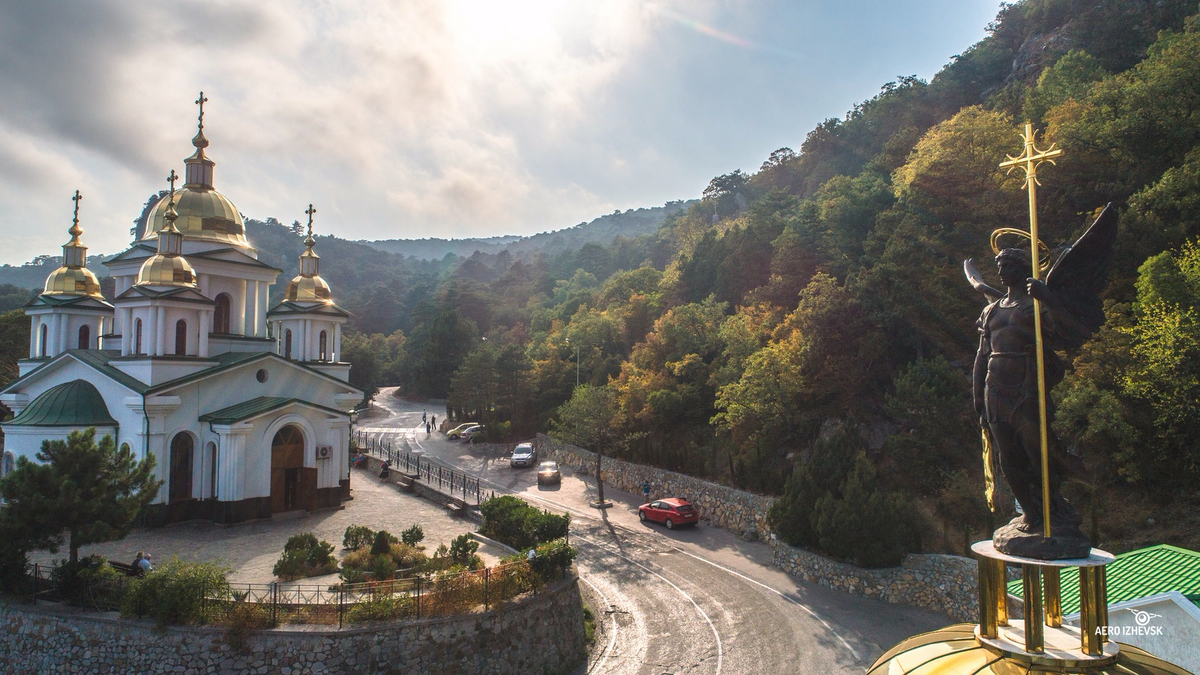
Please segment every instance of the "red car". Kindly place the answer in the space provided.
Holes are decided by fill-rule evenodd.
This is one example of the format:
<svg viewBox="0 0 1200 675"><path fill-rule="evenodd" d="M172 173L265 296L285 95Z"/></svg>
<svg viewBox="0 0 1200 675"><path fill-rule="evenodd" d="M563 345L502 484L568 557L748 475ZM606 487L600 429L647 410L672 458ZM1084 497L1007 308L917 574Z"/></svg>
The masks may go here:
<svg viewBox="0 0 1200 675"><path fill-rule="evenodd" d="M648 503L638 507L639 519L644 522L648 521L663 522L669 530L679 526L696 525L699 519L698 510L686 500L679 498L669 498Z"/></svg>

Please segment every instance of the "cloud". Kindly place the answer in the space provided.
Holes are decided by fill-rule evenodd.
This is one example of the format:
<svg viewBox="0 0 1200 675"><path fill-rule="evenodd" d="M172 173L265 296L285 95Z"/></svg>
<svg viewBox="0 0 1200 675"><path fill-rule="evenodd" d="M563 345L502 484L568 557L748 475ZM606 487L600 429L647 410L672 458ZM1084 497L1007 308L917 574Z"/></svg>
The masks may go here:
<svg viewBox="0 0 1200 675"><path fill-rule="evenodd" d="M351 4L318 0L184 0L168 3L122 0L0 0L0 230L9 233L49 228L45 235L23 234L27 245L0 253L0 262L19 262L58 249L63 196L84 187L89 225L85 238L94 251L115 252L128 244L128 225L171 168L181 171L195 127L197 91L207 93L205 125L219 189L251 217L295 220L310 201L318 206L320 230L356 239L530 233L561 227L613 210L697 195L711 176L738 168L753 169L779 145L797 145L816 121L842 112L899 72L921 72L900 59L914 44L932 50L927 32L948 31L931 17L963 13L961 0L900 0L901 7L860 1L830 24L819 11L776 0L608 0L600 4L563 0L365 0ZM886 8L889 20L831 46L820 42L823 29L845 30L847 15L870 13L864 4ZM935 66L973 41L950 35L945 50L926 60ZM785 54L819 54L819 60L801 63ZM734 35L754 49L713 38ZM680 16L706 28L699 33L681 24ZM848 62L860 73L837 79Z"/></svg>

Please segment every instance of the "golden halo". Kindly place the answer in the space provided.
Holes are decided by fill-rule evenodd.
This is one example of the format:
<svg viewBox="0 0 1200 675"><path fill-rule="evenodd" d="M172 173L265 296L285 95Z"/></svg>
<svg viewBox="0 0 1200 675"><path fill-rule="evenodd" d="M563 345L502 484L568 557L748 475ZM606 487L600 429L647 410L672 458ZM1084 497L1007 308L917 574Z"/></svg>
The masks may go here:
<svg viewBox="0 0 1200 675"><path fill-rule="evenodd" d="M1000 237L1007 235L1014 235L1028 240L1032 239L1030 233L1017 228L1001 228L993 231L990 240L992 249L995 255L999 255L1001 249L998 244ZM1039 239L1038 243L1039 255L1039 268L1043 272L1047 271L1050 267L1050 249Z"/></svg>

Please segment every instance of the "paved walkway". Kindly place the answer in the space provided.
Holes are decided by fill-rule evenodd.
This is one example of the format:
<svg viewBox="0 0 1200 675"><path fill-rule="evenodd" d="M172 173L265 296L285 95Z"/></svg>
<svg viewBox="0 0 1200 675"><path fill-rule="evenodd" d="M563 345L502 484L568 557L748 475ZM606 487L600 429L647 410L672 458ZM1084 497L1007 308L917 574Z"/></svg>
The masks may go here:
<svg viewBox="0 0 1200 675"><path fill-rule="evenodd" d="M473 522L452 515L441 506L383 484L374 476L363 470L353 469L351 473L352 498L343 509L309 513L288 514L280 518L224 526L206 522L192 522L134 531L123 540L83 547L80 556L94 553L122 562L131 562L138 550L149 552L157 565L175 556L191 562L217 562L231 568L230 581L244 583L268 583L275 580L271 571L290 535L309 531L334 545L339 558L344 530L349 525L365 525L376 530L385 529L396 535L414 524L420 524L425 532L424 547L431 556L438 546L475 529ZM31 562L48 565L52 558L64 558L67 552L65 546L57 556L41 550L30 555ZM479 553L489 566L506 553L482 544ZM303 583L324 583L336 579L336 574L299 581Z"/></svg>

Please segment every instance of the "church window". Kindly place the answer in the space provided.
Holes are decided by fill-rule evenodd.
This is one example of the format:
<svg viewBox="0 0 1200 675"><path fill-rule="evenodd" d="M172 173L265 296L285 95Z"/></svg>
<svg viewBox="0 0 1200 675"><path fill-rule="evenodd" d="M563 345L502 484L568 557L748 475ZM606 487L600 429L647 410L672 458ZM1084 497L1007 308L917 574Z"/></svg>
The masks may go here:
<svg viewBox="0 0 1200 675"><path fill-rule="evenodd" d="M284 338L284 357L291 360L292 354L292 331L289 329L285 331Z"/></svg>
<svg viewBox="0 0 1200 675"><path fill-rule="evenodd" d="M176 322L175 339L175 354L181 356L186 354L187 342L187 324L185 320L181 319Z"/></svg>
<svg viewBox="0 0 1200 675"><path fill-rule="evenodd" d="M265 369L259 369L256 373L256 380L261 383L265 383L268 378L268 371Z"/></svg>
<svg viewBox="0 0 1200 675"><path fill-rule="evenodd" d="M207 446L209 451L210 463L210 497L217 498L216 483L217 485L217 447L215 443L209 442Z"/></svg>
<svg viewBox="0 0 1200 675"><path fill-rule="evenodd" d="M3 463L0 467L0 477L6 476L15 469L15 455L11 452L5 452L3 458Z"/></svg>
<svg viewBox="0 0 1200 675"><path fill-rule="evenodd" d="M80 326L78 336L78 349L90 349L90 326L86 325Z"/></svg>
<svg viewBox="0 0 1200 675"><path fill-rule="evenodd" d="M328 360L327 355L327 331L321 331L319 335L319 358L322 362Z"/></svg>
<svg viewBox="0 0 1200 675"><path fill-rule="evenodd" d="M135 354L142 354L142 321L140 318L135 320L134 351Z"/></svg>
<svg viewBox="0 0 1200 675"><path fill-rule="evenodd" d="M215 300L214 328L213 332L219 334L227 334L231 332L230 314L231 302L230 296L226 293L219 293Z"/></svg>
<svg viewBox="0 0 1200 675"><path fill-rule="evenodd" d="M43 323L40 328L39 347L39 356L43 357L47 357L48 331L48 327Z"/></svg>
<svg viewBox="0 0 1200 675"><path fill-rule="evenodd" d="M193 442L191 435L185 432L181 432L172 439L170 446L169 502L190 500L192 496L192 464Z"/></svg>

